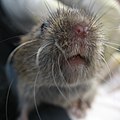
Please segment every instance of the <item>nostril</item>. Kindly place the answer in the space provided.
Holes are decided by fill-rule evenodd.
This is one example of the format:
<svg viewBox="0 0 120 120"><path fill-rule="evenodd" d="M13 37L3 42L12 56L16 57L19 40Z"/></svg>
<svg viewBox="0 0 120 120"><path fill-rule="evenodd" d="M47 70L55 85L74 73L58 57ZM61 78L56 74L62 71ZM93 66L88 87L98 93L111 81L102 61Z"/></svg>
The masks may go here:
<svg viewBox="0 0 120 120"><path fill-rule="evenodd" d="M82 26L78 25L75 27L75 31L78 35L79 34L84 32L84 28Z"/></svg>
<svg viewBox="0 0 120 120"><path fill-rule="evenodd" d="M80 25L76 25L74 28L74 31L76 35L83 38L84 37L85 38L88 33L88 27Z"/></svg>

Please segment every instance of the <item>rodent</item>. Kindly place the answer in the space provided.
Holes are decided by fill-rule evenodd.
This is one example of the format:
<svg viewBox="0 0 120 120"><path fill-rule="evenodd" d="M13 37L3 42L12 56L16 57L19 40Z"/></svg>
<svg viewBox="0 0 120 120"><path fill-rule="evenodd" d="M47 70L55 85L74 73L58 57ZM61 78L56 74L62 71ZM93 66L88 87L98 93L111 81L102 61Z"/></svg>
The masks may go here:
<svg viewBox="0 0 120 120"><path fill-rule="evenodd" d="M58 105L63 107L67 109L76 101L81 104L86 104L89 106L94 98L99 82L95 79L96 75L100 70L104 62L102 56L104 53L104 48L103 44L106 39L102 30L103 26L101 21L97 19L95 15L84 9L67 8L69 9L58 9L55 13L51 13L49 17L45 23L41 25L37 25L35 29L28 35L28 39L16 49L12 57L13 65L17 73L18 81L17 85L18 89L19 98L21 113L20 120L28 119L27 116L28 112L33 108L34 108L34 104L39 104L43 102Z"/></svg>

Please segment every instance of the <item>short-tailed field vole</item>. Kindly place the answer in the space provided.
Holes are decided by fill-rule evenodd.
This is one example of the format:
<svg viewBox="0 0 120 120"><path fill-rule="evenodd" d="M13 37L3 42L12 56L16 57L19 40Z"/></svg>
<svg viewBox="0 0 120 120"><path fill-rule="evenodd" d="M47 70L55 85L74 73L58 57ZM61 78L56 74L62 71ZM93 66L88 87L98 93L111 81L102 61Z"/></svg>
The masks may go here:
<svg viewBox="0 0 120 120"><path fill-rule="evenodd" d="M84 112L85 108L90 106L93 99L95 95L97 86L98 86L100 81L95 79L98 73L105 64L104 55L104 45L108 40L106 36L106 32L104 32L105 28L104 23L101 19L104 15L104 14L97 16L97 13L93 13L88 10L92 8L83 9L85 8L72 8L60 7L54 12L49 12L49 16L44 22L39 24L27 35L22 39L22 44L16 48L11 55L8 61L12 59L12 64L17 74L18 81L17 84L18 92L21 114L19 118L21 120L28 120L27 115L31 109L44 102L61 106L65 108L72 108L77 103L76 107L79 107L79 109ZM82 116L82 111L80 115Z"/></svg>

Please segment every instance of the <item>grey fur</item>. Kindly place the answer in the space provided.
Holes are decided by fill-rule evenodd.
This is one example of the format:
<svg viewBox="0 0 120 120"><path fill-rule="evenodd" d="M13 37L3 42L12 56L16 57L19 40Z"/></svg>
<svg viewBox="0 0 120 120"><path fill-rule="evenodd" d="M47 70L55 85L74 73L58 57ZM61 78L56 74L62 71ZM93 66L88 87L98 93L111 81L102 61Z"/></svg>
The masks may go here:
<svg viewBox="0 0 120 120"><path fill-rule="evenodd" d="M18 75L18 86L20 101L22 107L26 104L28 104L28 109L32 109L34 105L34 93L36 100L37 104L44 102L52 103L53 104L62 106L66 108L73 102L79 99L83 101L91 102L96 90L97 84L98 86L98 81L94 80L96 73L101 67L102 63L101 55L103 51L102 44L104 40L104 36L100 34L102 27L99 27L99 21L95 21L94 16L88 12L83 10L78 10L73 8L67 10L61 9L51 15L48 20L50 25L46 28L42 34L35 36L35 33L41 29L39 25L34 34L33 32L29 33L32 34L32 38L28 37L28 41L32 42L22 46L15 52L13 57L14 65ZM72 33L72 26L78 23L89 26L89 33L83 41L80 37L79 43L76 39ZM85 65L75 66L71 66L67 60L71 56L78 54L78 53L85 57L86 63ZM81 43L85 45L84 51L82 53L80 50ZM76 40L77 47L73 46ZM36 56L38 55L37 59L38 63L36 65ZM38 50L42 47L43 47L39 53Z"/></svg>

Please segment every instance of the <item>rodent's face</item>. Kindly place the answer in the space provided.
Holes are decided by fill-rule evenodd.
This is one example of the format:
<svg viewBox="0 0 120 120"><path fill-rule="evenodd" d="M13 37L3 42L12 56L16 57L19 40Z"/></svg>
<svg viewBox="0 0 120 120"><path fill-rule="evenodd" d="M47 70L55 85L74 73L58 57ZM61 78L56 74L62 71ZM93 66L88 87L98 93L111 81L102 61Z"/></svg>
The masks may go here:
<svg viewBox="0 0 120 120"><path fill-rule="evenodd" d="M51 15L47 23L48 24L43 24L41 28L41 33L42 33L40 37L43 41L39 52L38 53L38 63L41 71L43 75L55 80L56 81L58 85L73 84L91 79L95 74L98 69L99 72L99 68L102 61L102 57L101 57L103 50L102 44L104 39L104 38L102 34L101 29L102 28L99 23L95 18L95 17L83 10L70 9L68 10L59 10L55 13Z"/></svg>

